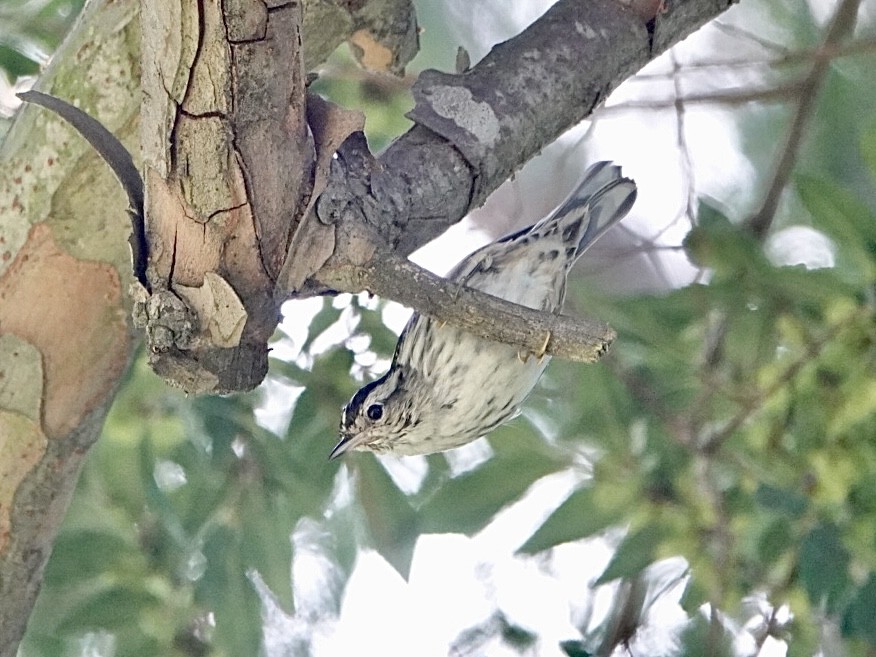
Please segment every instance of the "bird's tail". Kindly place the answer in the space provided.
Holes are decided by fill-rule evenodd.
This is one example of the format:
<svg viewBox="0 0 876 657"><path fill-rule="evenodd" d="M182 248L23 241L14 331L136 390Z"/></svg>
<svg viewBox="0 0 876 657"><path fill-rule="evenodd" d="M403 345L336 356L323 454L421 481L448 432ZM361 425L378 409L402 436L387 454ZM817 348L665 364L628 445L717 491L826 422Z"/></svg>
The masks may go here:
<svg viewBox="0 0 876 657"><path fill-rule="evenodd" d="M588 170L579 185L561 205L534 229L546 228L553 223L567 245L577 244L575 256L572 260L577 260L589 247L627 214L635 201L637 193L636 186L633 180L623 177L620 167L606 161L594 163Z"/></svg>

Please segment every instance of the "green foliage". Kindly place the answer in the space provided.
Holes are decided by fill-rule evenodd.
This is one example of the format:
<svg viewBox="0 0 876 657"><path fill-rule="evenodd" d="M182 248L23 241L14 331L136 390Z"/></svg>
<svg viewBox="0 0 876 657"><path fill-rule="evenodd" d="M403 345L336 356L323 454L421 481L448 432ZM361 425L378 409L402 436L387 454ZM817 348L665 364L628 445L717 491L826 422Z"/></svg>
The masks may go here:
<svg viewBox="0 0 876 657"><path fill-rule="evenodd" d="M522 439L500 429L490 441L496 446L497 455L480 466L447 481L431 495L419 509L423 532L462 532L470 535L479 531L503 508L520 498L533 483L542 477L561 468L564 464L557 455L528 439Z"/></svg>
<svg viewBox="0 0 876 657"><path fill-rule="evenodd" d="M643 527L630 531L617 548L611 560L603 573L596 581L596 586L619 578L629 578L638 575L655 560L655 550L660 544L666 531L664 527L657 523L648 523Z"/></svg>
<svg viewBox="0 0 876 657"><path fill-rule="evenodd" d="M413 100L408 90L410 80L398 79L388 75L369 73L358 68L345 46L341 47L331 56L327 65L330 71L325 79L320 78L311 85L311 91L327 96L331 100L345 107L360 109L366 116L365 132L372 151L378 152L386 147L392 139L404 132L413 124L403 116L413 107Z"/></svg>

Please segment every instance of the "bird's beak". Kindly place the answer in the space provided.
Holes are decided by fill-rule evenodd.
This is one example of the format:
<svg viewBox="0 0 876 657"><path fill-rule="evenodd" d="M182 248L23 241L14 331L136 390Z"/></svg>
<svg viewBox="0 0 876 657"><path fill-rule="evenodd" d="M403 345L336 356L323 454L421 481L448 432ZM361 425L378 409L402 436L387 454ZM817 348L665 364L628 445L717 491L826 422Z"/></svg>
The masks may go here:
<svg viewBox="0 0 876 657"><path fill-rule="evenodd" d="M358 443L352 435L342 435L341 439L333 449L329 456L329 460L333 460L354 449Z"/></svg>

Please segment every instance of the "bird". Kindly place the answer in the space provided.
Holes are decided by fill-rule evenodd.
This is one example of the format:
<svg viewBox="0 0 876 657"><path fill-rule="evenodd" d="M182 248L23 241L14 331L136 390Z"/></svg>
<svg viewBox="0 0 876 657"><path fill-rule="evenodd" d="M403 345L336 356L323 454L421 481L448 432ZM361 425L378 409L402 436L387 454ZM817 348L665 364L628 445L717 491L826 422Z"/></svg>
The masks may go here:
<svg viewBox="0 0 876 657"><path fill-rule="evenodd" d="M550 356L521 356L518 347L483 338L415 311L400 335L388 372L359 389L341 411L340 439L330 454L331 460L355 450L404 456L429 454L449 450L476 440L515 417L547 366ZM638 193L634 181L623 176L620 167L604 160L588 168L576 188L564 202L543 220L488 244L465 257L446 277L451 281L533 309L558 314L564 302L568 273L586 250L629 212Z"/></svg>

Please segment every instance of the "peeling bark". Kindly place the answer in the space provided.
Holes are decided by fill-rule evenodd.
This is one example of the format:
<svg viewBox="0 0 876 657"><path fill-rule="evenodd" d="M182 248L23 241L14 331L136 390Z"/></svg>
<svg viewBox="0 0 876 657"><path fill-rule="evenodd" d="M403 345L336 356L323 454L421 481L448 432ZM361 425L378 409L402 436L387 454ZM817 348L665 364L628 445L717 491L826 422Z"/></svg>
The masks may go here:
<svg viewBox="0 0 876 657"><path fill-rule="evenodd" d="M130 226L125 216L127 202L116 181L93 150L60 119L36 106L22 112L0 146L0 601L0 657L13 657L41 584L43 569L75 485L87 449L96 440L107 411L136 344L128 324L124 290L132 278L130 255L125 242ZM90 29L77 29L59 50L42 84L88 111L130 145L135 129L134 118L138 110L136 1L90 3L79 22Z"/></svg>
<svg viewBox="0 0 876 657"><path fill-rule="evenodd" d="M292 234L292 218L300 216L312 192L314 149L306 119L304 71L301 56L301 6L297 3L276 4L271 10L260 0L237 0L223 3L167 3L162 0L143 1L141 19L143 40L142 79L145 100L141 124L146 193L145 217L149 257L147 276L158 301L139 305L149 341L151 365L162 375L192 392L224 392L254 388L264 377L267 370L267 342L280 318L272 292ZM227 318L221 305L214 308L212 325L194 309L167 314L177 298L184 303L197 290L204 297L205 274L212 274L212 286L230 301ZM215 327L241 325L240 308L245 312L242 331L221 331L226 337L217 344ZM167 17L168 4L179 14ZM179 327L170 320L179 317Z"/></svg>

